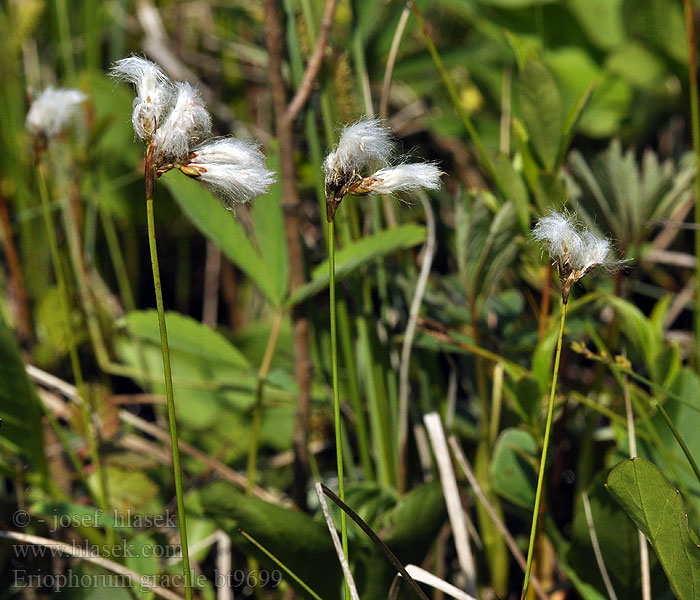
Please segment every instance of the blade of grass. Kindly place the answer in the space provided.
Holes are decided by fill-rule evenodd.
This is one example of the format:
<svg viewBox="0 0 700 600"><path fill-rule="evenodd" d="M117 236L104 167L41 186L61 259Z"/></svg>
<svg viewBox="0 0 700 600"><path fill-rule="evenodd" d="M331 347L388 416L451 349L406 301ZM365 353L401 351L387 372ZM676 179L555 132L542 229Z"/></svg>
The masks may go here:
<svg viewBox="0 0 700 600"><path fill-rule="evenodd" d="M315 592L289 568L285 564L250 535L243 530L239 530L242 535L262 552L288 575L294 581L316 600L322 600L320 596Z"/></svg>
<svg viewBox="0 0 700 600"><path fill-rule="evenodd" d="M696 267L696 273L700 273L700 110L698 104L698 86L696 52L693 9L691 0L683 0L688 49L689 89L689 95L691 118L691 131L696 164L695 183L695 221L696 229L694 237L695 243ZM696 292L694 318L695 332L695 359L696 369L700 369L700 277L696 277Z"/></svg>
<svg viewBox="0 0 700 600"><path fill-rule="evenodd" d="M359 596L357 590L350 568L347 557L342 546L336 530L320 483L315 483L315 490L321 506L323 515L330 533L348 587L352 600L359 600ZM345 516L345 513L341 512L341 516Z"/></svg>
<svg viewBox="0 0 700 600"><path fill-rule="evenodd" d="M402 564L391 551L364 520L347 505L324 484L319 484L325 495L329 497L338 506L360 527L371 540L385 555L398 571L406 580L412 589L421 600L428 600L426 595L406 570Z"/></svg>
<svg viewBox="0 0 700 600"><path fill-rule="evenodd" d="M455 109L477 150L477 156L482 167L494 181L503 196L507 198L507 187L502 184L494 164L489 155L475 127L463 106L451 77L444 65L425 23L422 14L413 0L409 0L409 5L413 11L429 51Z"/></svg>

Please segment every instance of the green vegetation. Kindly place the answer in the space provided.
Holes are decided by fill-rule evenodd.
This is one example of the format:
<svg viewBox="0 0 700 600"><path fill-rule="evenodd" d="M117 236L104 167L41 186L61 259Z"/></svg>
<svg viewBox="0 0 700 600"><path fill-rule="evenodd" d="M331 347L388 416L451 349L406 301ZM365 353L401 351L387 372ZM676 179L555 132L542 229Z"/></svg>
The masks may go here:
<svg viewBox="0 0 700 600"><path fill-rule="evenodd" d="M694 599L700 596L700 353L698 179L700 148L694 31L700 8L689 0L446 0L422 1L330 0L8 0L0 5L0 141L0 511L0 598L178 598L335 599L441 598L457 589L477 598ZM211 136L205 111L182 142L157 138L174 103L151 121L150 100L109 75L116 61L134 55L154 61L173 82L189 81L211 114ZM331 538L319 500L324 494L341 543ZM226 163L215 157L219 136L230 137ZM354 585L347 580L338 555L347 556ZM340 140L352 123L361 123L350 142ZM42 97L48 87L75 91Z"/></svg>

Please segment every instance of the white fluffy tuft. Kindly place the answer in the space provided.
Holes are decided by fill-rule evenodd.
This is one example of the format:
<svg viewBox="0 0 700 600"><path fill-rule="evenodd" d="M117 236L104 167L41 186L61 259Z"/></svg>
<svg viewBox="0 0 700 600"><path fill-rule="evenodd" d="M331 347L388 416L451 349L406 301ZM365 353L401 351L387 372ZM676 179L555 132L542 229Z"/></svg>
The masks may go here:
<svg viewBox="0 0 700 600"><path fill-rule="evenodd" d="M205 142L193 149L184 168L198 173L197 177L222 199L228 208L232 208L235 203L245 203L266 192L274 180L273 173L266 168L264 157L256 143L230 138L219 138Z"/></svg>
<svg viewBox="0 0 700 600"><path fill-rule="evenodd" d="M565 213L552 212L551 214L540 219L532 231L533 238L543 244L551 258L557 262L560 268L560 272L572 273L576 281L592 269L599 266L612 270L618 269L623 262L612 257L612 250L610 241L600 237L579 225L575 216Z"/></svg>
<svg viewBox="0 0 700 600"><path fill-rule="evenodd" d="M173 85L157 64L136 55L116 61L110 74L117 79L133 84L137 94L133 104L132 122L135 132L139 138L148 142L159 126L163 116L172 103Z"/></svg>
<svg viewBox="0 0 700 600"><path fill-rule="evenodd" d="M329 153L324 161L324 168L327 183L336 184L350 177L375 162L386 163L392 153L394 146L390 129L384 125L380 119L372 119L355 123L346 127L342 133L337 147L334 152Z"/></svg>
<svg viewBox="0 0 700 600"><path fill-rule="evenodd" d="M37 96L32 103L26 118L26 127L31 135L42 135L47 138L51 138L58 134L69 122L77 112L80 104L88 98L83 92L73 89L56 89L48 87Z"/></svg>
<svg viewBox="0 0 700 600"><path fill-rule="evenodd" d="M207 163L230 163L248 167L265 167L265 158L256 142L248 140L242 140L230 137L221 137L207 140L191 150L189 157L190 162Z"/></svg>
<svg viewBox="0 0 700 600"><path fill-rule="evenodd" d="M366 183L360 184L360 188L372 194L389 194L402 191L410 191L420 189L439 189L441 172L435 163L408 163L390 167L384 167L365 179Z"/></svg>
<svg viewBox="0 0 700 600"><path fill-rule="evenodd" d="M174 160L182 159L187 153L192 142L200 141L211 133L211 118L197 89L186 82L177 82L175 86L175 99L172 109L163 123L157 129L154 138L154 146L159 157Z"/></svg>

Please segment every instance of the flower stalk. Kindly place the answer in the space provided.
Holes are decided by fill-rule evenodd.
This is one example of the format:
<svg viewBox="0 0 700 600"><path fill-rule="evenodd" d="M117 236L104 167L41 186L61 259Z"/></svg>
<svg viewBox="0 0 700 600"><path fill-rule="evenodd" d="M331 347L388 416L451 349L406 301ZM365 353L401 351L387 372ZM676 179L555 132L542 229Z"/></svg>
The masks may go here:
<svg viewBox="0 0 700 600"><path fill-rule="evenodd" d="M534 551L534 547L537 534L538 520L545 475L547 454L553 418L553 411L556 387L559 371L566 315L567 301L562 290L562 305L557 343L547 415L537 484L533 514L525 573L521 599L525 599L529 587Z"/></svg>
<svg viewBox="0 0 700 600"><path fill-rule="evenodd" d="M159 326L165 385L172 454L180 537L182 553L185 590L186 599L191 600L192 595L191 586L191 576L183 490L175 406L172 379L170 355L164 309L155 231L153 198L155 171L152 161L152 146L148 147L145 168L145 188L148 234L150 254Z"/></svg>

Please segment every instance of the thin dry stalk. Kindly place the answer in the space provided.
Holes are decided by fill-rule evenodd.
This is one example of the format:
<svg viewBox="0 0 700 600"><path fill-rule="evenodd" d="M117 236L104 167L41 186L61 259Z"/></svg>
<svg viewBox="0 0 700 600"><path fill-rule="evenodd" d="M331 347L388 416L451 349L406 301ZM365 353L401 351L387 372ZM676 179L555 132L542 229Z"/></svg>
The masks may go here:
<svg viewBox="0 0 700 600"><path fill-rule="evenodd" d="M650 571L649 556L646 538L642 532L638 529L638 533L640 552L640 566L641 572L642 594L643 600L651 600L651 592ZM637 457L636 435L635 432L634 417L627 376L623 376L623 393L625 404L630 454L631 459Z"/></svg>
<svg viewBox="0 0 700 600"><path fill-rule="evenodd" d="M400 44L410 13L410 8L407 4L402 12L393 37L389 54L387 60L380 99L379 110L379 114L380 118L386 118L388 115L388 101L394 67Z"/></svg>
<svg viewBox="0 0 700 600"><path fill-rule="evenodd" d="M407 565L406 570L416 582L424 583L458 600L475 600L477 599L449 583L416 565Z"/></svg>
<svg viewBox="0 0 700 600"><path fill-rule="evenodd" d="M405 489L407 475L406 450L408 432L409 372L411 353L416 330L418 314L420 310L428 281L436 247L436 228L434 212L425 194L418 194L425 211L428 232L423 254L421 269L410 308L402 347L399 377L399 429L398 436L400 459L401 489Z"/></svg>
<svg viewBox="0 0 700 600"><path fill-rule="evenodd" d="M0 537L17 541L23 543L31 544L56 549L67 555L78 558L90 563L127 578L132 585L144 581L148 583L149 589L158 596L167 600L182 600L183 597L167 589L158 586L153 583L150 577L142 575L117 563L99 556L91 552L83 550L81 546L72 545L33 535L7 531L0 531Z"/></svg>
<svg viewBox="0 0 700 600"><path fill-rule="evenodd" d="M456 480L451 461L443 428L438 414L434 412L424 415L424 421L437 463L443 492L452 529L460 567L466 578L466 587L468 592L476 594L476 574L474 562L468 540L463 510Z"/></svg>
<svg viewBox="0 0 700 600"><path fill-rule="evenodd" d="M317 482L315 485L315 490L320 503L325 520L331 536L342 569L344 574L347 585L349 589L352 600L360 600L353 577L339 537L332 519L321 484Z"/></svg>
<svg viewBox="0 0 700 600"><path fill-rule="evenodd" d="M327 0L321 24L319 35L316 42L316 46L308 62L300 84L294 96L287 107L286 118L289 121L293 121L300 113L307 101L311 91L320 71L333 22L335 11L337 4L337 0Z"/></svg>
<svg viewBox="0 0 700 600"><path fill-rule="evenodd" d="M583 491L582 499L586 521L595 557L607 592L609 596L610 600L618 600L603 559L594 525L589 499L587 493Z"/></svg>
<svg viewBox="0 0 700 600"><path fill-rule="evenodd" d="M512 536L481 488L472 469L455 436L450 436L449 443L456 461L463 471L469 483L477 497L484 507L495 525L500 532L513 556L520 567L524 572L526 567L526 560ZM535 576L531 576L531 583L538 597L542 600L547 600L547 596L544 591L539 581Z"/></svg>

